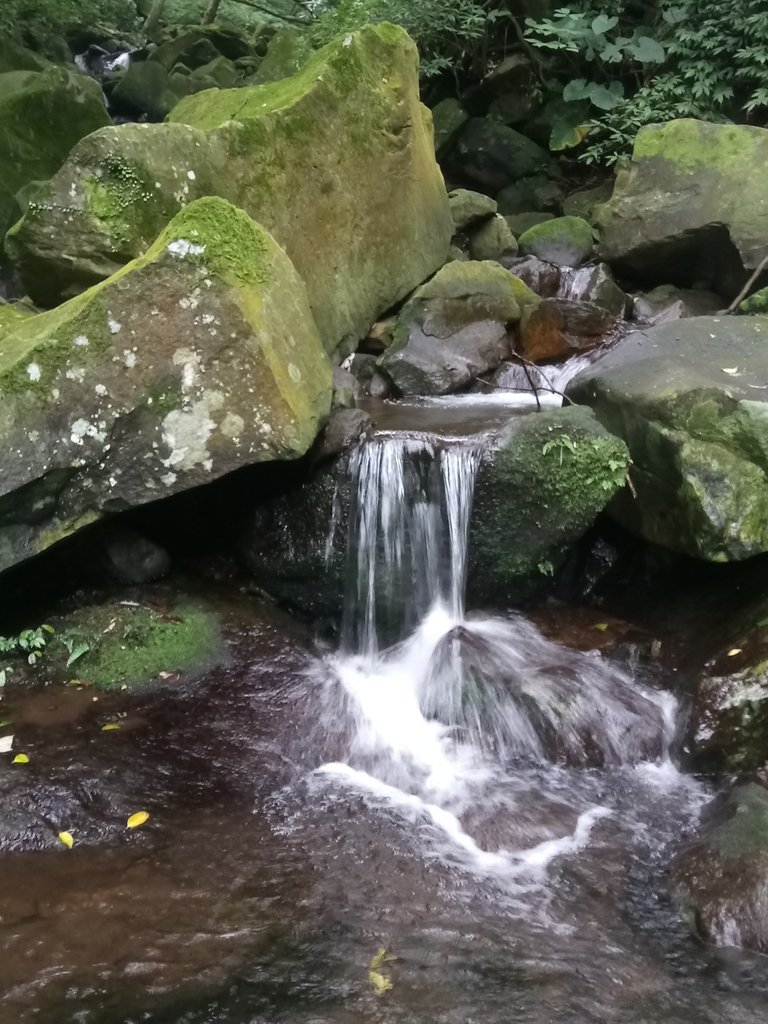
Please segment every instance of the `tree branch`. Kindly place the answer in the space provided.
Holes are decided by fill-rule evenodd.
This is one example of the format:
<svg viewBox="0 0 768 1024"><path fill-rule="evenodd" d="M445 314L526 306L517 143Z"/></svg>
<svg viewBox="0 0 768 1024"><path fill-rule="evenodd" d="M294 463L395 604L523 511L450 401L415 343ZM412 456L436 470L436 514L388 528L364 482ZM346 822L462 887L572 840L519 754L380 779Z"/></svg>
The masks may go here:
<svg viewBox="0 0 768 1024"><path fill-rule="evenodd" d="M768 267L768 255L761 262L751 276L740 293L736 297L731 304L724 312L731 315L745 298L746 299L755 283L761 275Z"/></svg>

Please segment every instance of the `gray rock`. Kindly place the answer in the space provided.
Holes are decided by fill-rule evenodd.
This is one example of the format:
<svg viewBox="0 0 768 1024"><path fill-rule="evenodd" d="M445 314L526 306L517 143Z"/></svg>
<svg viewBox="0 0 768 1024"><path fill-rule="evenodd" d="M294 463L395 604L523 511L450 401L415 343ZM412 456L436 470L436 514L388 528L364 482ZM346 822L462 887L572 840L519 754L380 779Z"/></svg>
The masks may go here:
<svg viewBox="0 0 768 1024"><path fill-rule="evenodd" d="M455 189L448 194L448 199L455 230L461 231L479 224L494 216L497 211L497 202L488 196L481 193L465 189Z"/></svg>
<svg viewBox="0 0 768 1024"><path fill-rule="evenodd" d="M522 134L494 119L486 118L472 118L464 128L458 140L458 152L463 172L485 190L496 193L517 179L536 174L547 168L552 162L549 153Z"/></svg>
<svg viewBox="0 0 768 1024"><path fill-rule="evenodd" d="M505 254L516 254L518 250L518 244L516 239L505 219L498 214L471 232L469 243L469 254L474 261L495 260Z"/></svg>
<svg viewBox="0 0 768 1024"><path fill-rule="evenodd" d="M432 108L432 116L434 129L435 147L436 153L440 156L453 144L462 128L469 119L469 115L456 98L446 98Z"/></svg>
<svg viewBox="0 0 768 1024"><path fill-rule="evenodd" d="M361 437L370 431L372 427L372 421L370 415L362 410L349 408L335 411L321 433L312 451L313 461L316 463L338 455L359 441Z"/></svg>
<svg viewBox="0 0 768 1024"><path fill-rule="evenodd" d="M581 218L571 217L561 217L537 225L531 228L518 238L520 252L524 255L532 255L560 266L577 267L587 261L592 255L594 244L591 226Z"/></svg>
<svg viewBox="0 0 768 1024"><path fill-rule="evenodd" d="M520 214L533 211L559 213L563 198L563 190L556 182L549 178L540 175L527 178L523 178L502 190L497 197L499 212L505 215Z"/></svg>
<svg viewBox="0 0 768 1024"><path fill-rule="evenodd" d="M518 238L532 227L542 224L555 219L553 214L533 211L530 211L517 214L505 215L506 220L514 234Z"/></svg>
<svg viewBox="0 0 768 1024"><path fill-rule="evenodd" d="M661 285L649 292L635 295L633 301L633 319L641 323L661 324L676 320L705 315L710 315L722 311L727 303L721 296L703 289L682 289L672 285Z"/></svg>
<svg viewBox="0 0 768 1024"><path fill-rule="evenodd" d="M106 535L103 541L103 548L107 563L107 569L111 577L121 583L128 584L136 584L148 582L166 575L170 568L170 558L166 550L159 545L135 531L125 527L113 527Z"/></svg>

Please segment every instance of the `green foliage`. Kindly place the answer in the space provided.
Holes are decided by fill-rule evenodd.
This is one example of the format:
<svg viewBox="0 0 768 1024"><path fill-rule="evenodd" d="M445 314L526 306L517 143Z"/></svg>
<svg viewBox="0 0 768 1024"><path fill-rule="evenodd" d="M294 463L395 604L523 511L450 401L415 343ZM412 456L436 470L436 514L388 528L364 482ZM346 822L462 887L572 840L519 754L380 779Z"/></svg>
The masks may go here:
<svg viewBox="0 0 768 1024"><path fill-rule="evenodd" d="M22 31L33 36L61 34L65 35L74 29L97 25L107 26L122 31L130 31L136 28L138 23L138 12L134 0L3 0L3 28Z"/></svg>
<svg viewBox="0 0 768 1024"><path fill-rule="evenodd" d="M504 17L503 12L477 0L419 0L418 4L410 0L341 0L321 15L310 30L314 42L319 46L342 32L354 31L367 24L389 22L401 25L419 45L422 61L422 76L431 78L447 70L456 70L475 61L482 43L497 20Z"/></svg>
<svg viewBox="0 0 768 1024"><path fill-rule="evenodd" d="M554 127L552 148L561 149L587 142L579 157L587 163L610 165L630 150L638 130L645 125L682 117L695 117L710 120L747 120L764 116L768 110L768 6L761 0L661 0L645 6L641 17L634 14L638 5L622 0L606 3L586 1L556 10L552 17L535 21L527 18L526 39L544 55L552 55L546 66L554 90L573 106L573 115ZM585 102L592 111L585 118Z"/></svg>
<svg viewBox="0 0 768 1024"><path fill-rule="evenodd" d="M22 657L31 665L35 665L42 655L50 637L56 632L51 626L46 624L35 628L22 630L18 635L0 636L0 654L9 655L11 659ZM12 666L7 663L3 665L0 663L0 688L5 685L8 673L12 671Z"/></svg>

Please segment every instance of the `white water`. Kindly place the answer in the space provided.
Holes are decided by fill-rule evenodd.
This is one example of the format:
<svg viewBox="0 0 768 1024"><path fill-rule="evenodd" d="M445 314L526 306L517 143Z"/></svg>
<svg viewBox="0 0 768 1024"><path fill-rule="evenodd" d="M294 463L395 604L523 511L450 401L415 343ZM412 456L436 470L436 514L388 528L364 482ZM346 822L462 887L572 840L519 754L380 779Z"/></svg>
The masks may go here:
<svg viewBox="0 0 768 1024"><path fill-rule="evenodd" d="M464 607L468 535L475 476L482 456L480 440L397 433L378 435L361 445L351 463L356 494L350 529L350 585L345 608L342 652L331 661L326 716L350 722L349 741L344 761L326 764L316 772L317 780L356 791L372 804L385 806L411 824L443 856L459 858L477 870L502 873L518 883L521 874L540 876L554 859L583 850L601 821L614 813L587 786L555 787L557 795L531 783L532 774L551 764L578 770L597 766L632 775L632 783L656 794L685 786L668 758L677 707L672 696L646 687L596 655L575 652L548 641L522 617L468 617ZM499 833L495 818L526 823L517 836ZM552 817L570 822L570 831L557 833Z"/></svg>

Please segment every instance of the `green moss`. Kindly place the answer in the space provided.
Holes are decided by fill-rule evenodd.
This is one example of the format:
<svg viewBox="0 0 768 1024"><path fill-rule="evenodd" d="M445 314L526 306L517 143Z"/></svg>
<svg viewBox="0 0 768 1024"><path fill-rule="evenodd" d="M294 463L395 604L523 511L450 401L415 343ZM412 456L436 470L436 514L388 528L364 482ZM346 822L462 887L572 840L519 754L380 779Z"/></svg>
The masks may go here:
<svg viewBox="0 0 768 1024"><path fill-rule="evenodd" d="M492 304L498 306L499 319L518 320L522 310L527 306L539 305L540 299L523 281L494 261L455 261L447 264L429 281L414 292L415 297L422 299L465 299L483 296Z"/></svg>
<svg viewBox="0 0 768 1024"><path fill-rule="evenodd" d="M520 252L567 265L576 265L588 258L592 251L594 243L591 225L580 217L568 216L540 222L523 233L518 240Z"/></svg>
<svg viewBox="0 0 768 1024"><path fill-rule="evenodd" d="M768 853L768 791L756 783L741 787L735 791L733 801L734 807L732 816L716 828L712 837L713 844L721 855L729 858L758 853Z"/></svg>
<svg viewBox="0 0 768 1024"><path fill-rule="evenodd" d="M221 661L224 656L224 647L218 623L214 615L195 606L182 606L162 614L145 607L132 608L121 605L103 605L78 612L63 623L56 623L60 648L64 639L74 644L81 642L89 646L88 652L77 660L69 672L101 689L109 690L142 685L158 678L161 672L197 672ZM66 656L60 652L59 660Z"/></svg>
<svg viewBox="0 0 768 1024"><path fill-rule="evenodd" d="M680 119L661 125L654 125L641 129L636 139L633 154L635 160L655 158L659 157L674 163L684 170L692 171L702 167L724 170L740 165L747 166L752 161L761 142L762 130L738 125L713 125L693 119Z"/></svg>
<svg viewBox="0 0 768 1024"><path fill-rule="evenodd" d="M746 314L761 315L768 314L768 288L763 288L747 298L738 307L739 312Z"/></svg>

